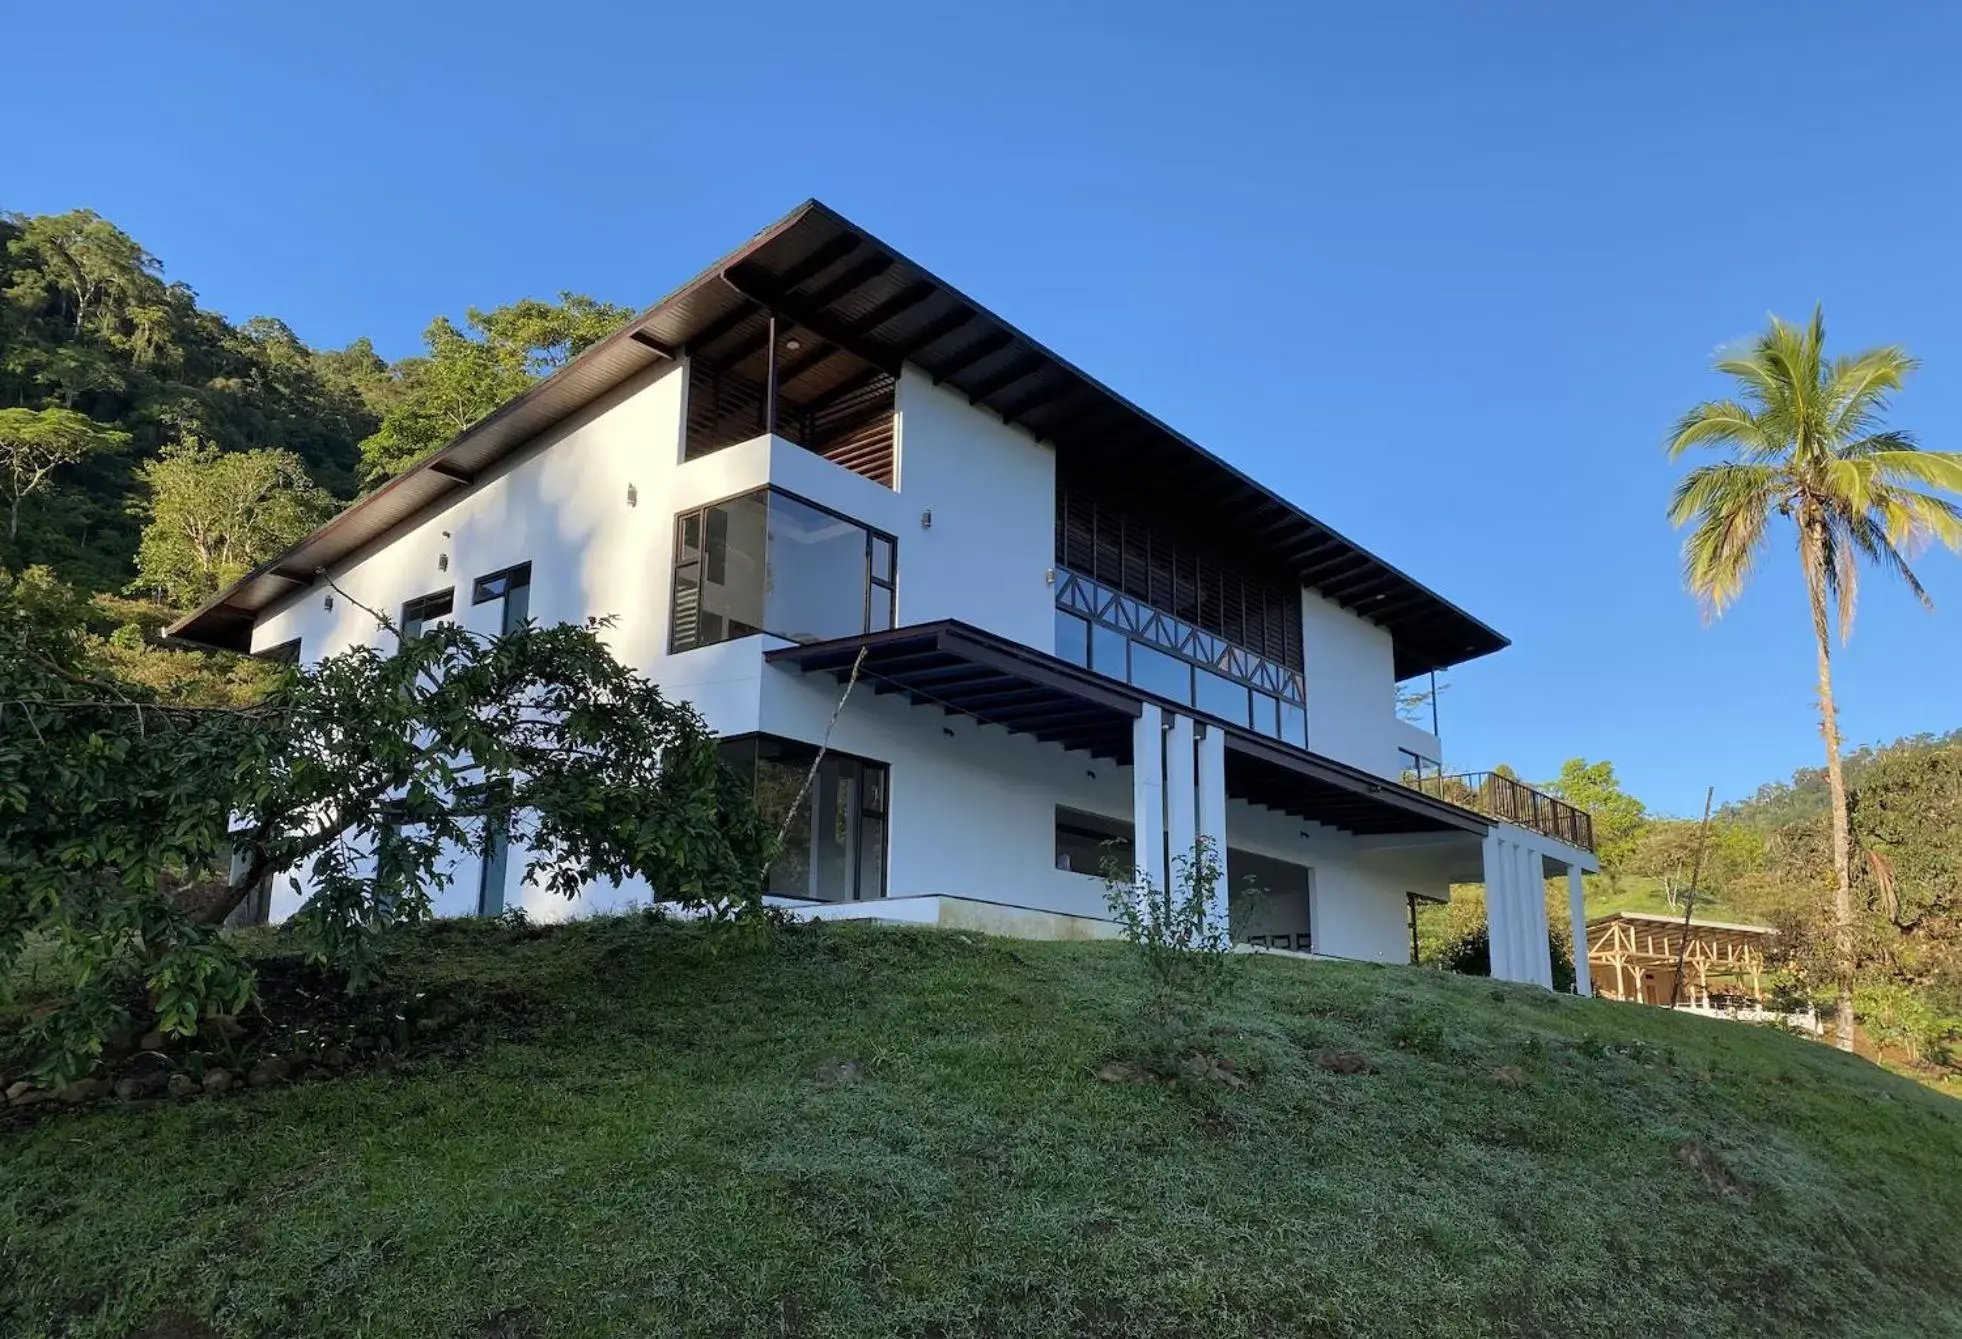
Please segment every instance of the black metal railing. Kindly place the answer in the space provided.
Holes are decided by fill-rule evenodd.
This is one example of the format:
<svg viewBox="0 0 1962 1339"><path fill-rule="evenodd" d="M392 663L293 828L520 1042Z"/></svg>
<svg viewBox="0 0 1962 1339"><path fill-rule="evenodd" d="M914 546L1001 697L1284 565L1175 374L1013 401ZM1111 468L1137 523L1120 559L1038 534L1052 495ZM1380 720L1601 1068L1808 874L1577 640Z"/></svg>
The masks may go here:
<svg viewBox="0 0 1962 1339"><path fill-rule="evenodd" d="M1506 821L1592 852L1594 848L1591 815L1585 810L1540 791L1515 778L1494 772L1477 772L1446 775L1405 772L1402 783L1421 792L1499 820Z"/></svg>

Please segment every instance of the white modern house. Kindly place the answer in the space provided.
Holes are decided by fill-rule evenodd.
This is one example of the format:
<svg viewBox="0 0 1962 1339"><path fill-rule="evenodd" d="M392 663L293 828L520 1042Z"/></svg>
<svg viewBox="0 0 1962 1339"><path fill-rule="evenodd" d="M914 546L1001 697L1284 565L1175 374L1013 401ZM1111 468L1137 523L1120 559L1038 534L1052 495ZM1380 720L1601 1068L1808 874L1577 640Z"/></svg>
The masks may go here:
<svg viewBox="0 0 1962 1339"><path fill-rule="evenodd" d="M1274 948L1396 963L1409 959L1418 901L1447 899L1453 881L1487 883L1496 976L1550 984L1543 880L1566 873L1579 912L1580 872L1596 869L1587 815L1500 776L1440 777L1438 737L1398 718L1397 684L1504 648L1504 637L1225 463L828 208L809 201L543 382L226 590L171 631L201 645L311 660L385 636L355 602L396 612L405 632L442 618L482 630L611 614L615 654L700 710L765 797L792 797L838 713L798 835L770 874L769 893L819 914L872 916L1055 937L1109 932L1098 862L1113 844L1157 878L1202 836L1225 854L1229 885L1258 882L1265 896L1233 900L1234 937ZM464 915L517 905L548 919L582 910L522 883L523 859L462 852L438 912ZM606 886L582 894L583 910L654 900L656 889ZM269 912L290 915L300 894L281 879Z"/></svg>

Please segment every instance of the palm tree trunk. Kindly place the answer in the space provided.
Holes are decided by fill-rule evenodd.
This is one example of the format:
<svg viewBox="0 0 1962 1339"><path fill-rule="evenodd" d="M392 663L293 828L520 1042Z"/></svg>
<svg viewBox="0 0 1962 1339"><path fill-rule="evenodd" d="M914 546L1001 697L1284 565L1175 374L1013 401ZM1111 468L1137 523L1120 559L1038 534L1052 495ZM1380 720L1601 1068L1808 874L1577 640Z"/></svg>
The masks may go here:
<svg viewBox="0 0 1962 1339"><path fill-rule="evenodd" d="M1831 645L1823 549L1812 526L1804 526L1806 576L1817 649L1817 670L1821 728L1827 752L1827 773L1831 804L1831 835L1834 881L1834 953L1837 994L1834 1044L1841 1050L1853 1051L1855 1023L1853 997L1855 962L1853 914L1851 887L1851 847L1848 803L1841 761L1841 749L1830 662Z"/></svg>

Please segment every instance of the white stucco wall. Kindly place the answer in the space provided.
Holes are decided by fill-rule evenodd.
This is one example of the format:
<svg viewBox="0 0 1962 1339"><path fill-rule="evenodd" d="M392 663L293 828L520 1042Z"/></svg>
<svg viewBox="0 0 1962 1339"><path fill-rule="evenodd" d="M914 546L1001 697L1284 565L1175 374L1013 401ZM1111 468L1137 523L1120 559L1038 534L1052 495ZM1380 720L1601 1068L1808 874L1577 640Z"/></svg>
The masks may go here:
<svg viewBox="0 0 1962 1339"><path fill-rule="evenodd" d="M898 383L900 453L897 486L909 520L901 535L900 605L905 624L954 618L1047 652L1053 648L1055 595L1048 579L1054 564L1055 474L1052 451L909 366ZM931 510L931 529L920 528L920 514Z"/></svg>
<svg viewBox="0 0 1962 1339"><path fill-rule="evenodd" d="M1393 641L1388 631L1309 591L1303 593L1304 666L1309 749L1388 778L1398 775L1396 697Z"/></svg>

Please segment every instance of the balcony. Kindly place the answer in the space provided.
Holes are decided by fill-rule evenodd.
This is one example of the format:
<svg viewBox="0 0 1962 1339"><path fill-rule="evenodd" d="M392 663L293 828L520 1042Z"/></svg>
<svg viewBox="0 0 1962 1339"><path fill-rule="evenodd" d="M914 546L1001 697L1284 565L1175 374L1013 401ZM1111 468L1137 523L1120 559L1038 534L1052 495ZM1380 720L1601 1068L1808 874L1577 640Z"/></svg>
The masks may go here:
<svg viewBox="0 0 1962 1339"><path fill-rule="evenodd" d="M1474 772L1448 775L1405 773L1403 784L1422 793L1499 820L1516 825L1591 852L1595 850L1590 813L1540 791L1512 777L1494 772Z"/></svg>

